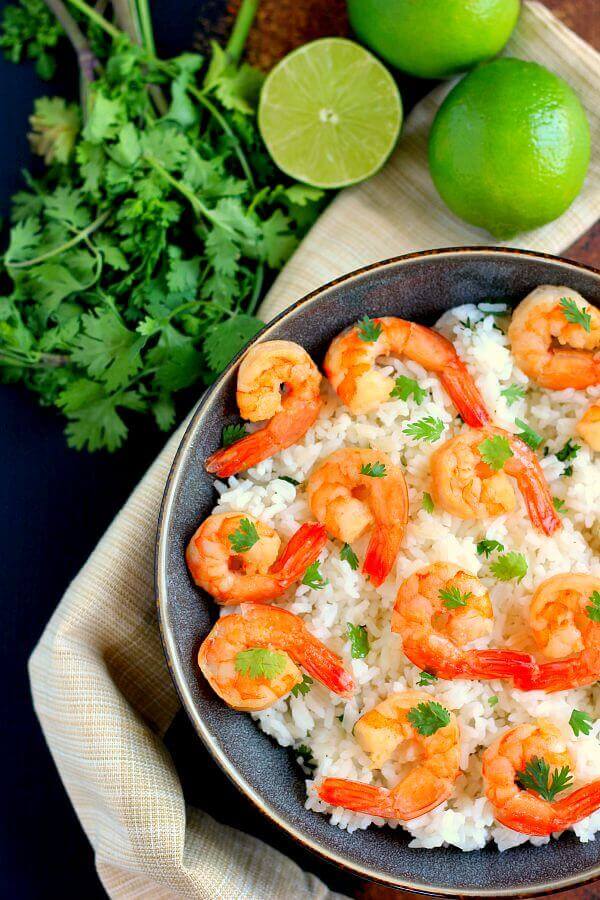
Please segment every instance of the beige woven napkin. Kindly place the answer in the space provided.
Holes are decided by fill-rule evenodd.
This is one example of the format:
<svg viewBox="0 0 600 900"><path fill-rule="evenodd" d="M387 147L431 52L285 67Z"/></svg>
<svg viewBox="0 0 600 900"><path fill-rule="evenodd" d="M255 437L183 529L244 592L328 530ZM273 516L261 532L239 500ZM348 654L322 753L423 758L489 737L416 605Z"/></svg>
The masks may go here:
<svg viewBox="0 0 600 900"><path fill-rule="evenodd" d="M267 900L339 897L278 852L254 838L221 825L202 812L186 806L177 774L162 739L179 706L162 652L154 609L153 560L156 519L166 477L181 435L181 429L171 439L134 492L62 599L32 656L30 670L34 704L54 761L95 853L98 875L111 897L167 899L179 896L209 900ZM383 172L369 182L340 194L320 219L275 284L261 310L265 319L319 284L365 263L417 249L490 242L484 233L460 224L443 206L434 192L425 163L426 133L445 88L435 90L409 115L399 148ZM600 125L595 104L600 93L600 57L537 3L526 5L508 53L542 62L571 82L587 109L596 145L600 144ZM523 237L523 246L559 253L592 224L599 210L597 157L581 196L558 222Z"/></svg>

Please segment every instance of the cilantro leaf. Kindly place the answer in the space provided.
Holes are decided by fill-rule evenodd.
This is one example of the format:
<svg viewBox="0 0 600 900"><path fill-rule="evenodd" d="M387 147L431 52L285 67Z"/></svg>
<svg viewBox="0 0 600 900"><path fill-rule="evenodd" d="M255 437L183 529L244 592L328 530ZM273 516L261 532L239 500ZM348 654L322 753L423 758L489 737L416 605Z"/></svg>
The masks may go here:
<svg viewBox="0 0 600 900"><path fill-rule="evenodd" d="M247 435L246 427L242 424L228 424L223 427L222 432L221 445L224 449Z"/></svg>
<svg viewBox="0 0 600 900"><path fill-rule="evenodd" d="M449 609L453 609L466 606L468 598L472 596L472 592L463 593L455 586L451 586L451 587L439 590L439 595L442 600L445 607Z"/></svg>
<svg viewBox="0 0 600 900"><path fill-rule="evenodd" d="M301 761L304 766L308 768L316 768L316 763L313 757L311 748L306 745L302 744L296 749L296 755Z"/></svg>
<svg viewBox="0 0 600 900"><path fill-rule="evenodd" d="M308 586L314 590L322 590L329 582L322 577L319 566L319 562L315 561L307 567L301 582L304 585Z"/></svg>
<svg viewBox="0 0 600 900"><path fill-rule="evenodd" d="M252 316L240 314L210 328L205 343L205 350L208 362L211 368L216 372L222 371L230 361L245 345L256 334L262 329L264 323Z"/></svg>
<svg viewBox="0 0 600 900"><path fill-rule="evenodd" d="M231 545L233 552L238 553L248 552L260 539L256 526L248 518L242 518L238 527L234 532L228 535L228 539Z"/></svg>
<svg viewBox="0 0 600 900"><path fill-rule="evenodd" d="M493 707L497 705L499 701L499 699L495 694L488 699L488 705L493 708Z"/></svg>
<svg viewBox="0 0 600 900"><path fill-rule="evenodd" d="M378 339L382 330L382 324L366 316L364 316L358 323L358 335L359 339L366 343L375 343Z"/></svg>
<svg viewBox="0 0 600 900"><path fill-rule="evenodd" d="M527 562L524 555L514 551L511 551L498 557L496 561L491 564L490 568L494 576L500 580L504 581L508 581L516 578L519 582L523 579L527 572L528 568Z"/></svg>
<svg viewBox="0 0 600 900"><path fill-rule="evenodd" d="M581 447L573 443L571 438L569 438L561 450L555 454L558 460L563 462L575 459Z"/></svg>
<svg viewBox="0 0 600 900"><path fill-rule="evenodd" d="M595 622L600 622L600 591L593 591L589 598L590 605L586 606L586 613L591 620Z"/></svg>
<svg viewBox="0 0 600 900"><path fill-rule="evenodd" d="M586 736L590 734L594 720L590 714L584 711L573 709L569 720L569 724L576 738L581 734Z"/></svg>
<svg viewBox="0 0 600 900"><path fill-rule="evenodd" d="M348 564L353 571L357 571L359 564L358 558L348 543L344 543L344 544L340 552L340 559L348 563Z"/></svg>
<svg viewBox="0 0 600 900"><path fill-rule="evenodd" d="M416 380L402 375L395 378L395 385L390 394L390 398L399 398L405 401L412 395L417 405L421 404L427 395L427 391L421 388Z"/></svg>
<svg viewBox="0 0 600 900"><path fill-rule="evenodd" d="M433 500L431 496L428 492L424 492L422 500L422 506L424 510L428 513L432 513L434 509L434 504Z"/></svg>
<svg viewBox="0 0 600 900"><path fill-rule="evenodd" d="M501 470L506 462L514 455L510 447L508 438L501 435L493 435L481 442L478 446L479 452L484 462L491 468L496 471Z"/></svg>
<svg viewBox="0 0 600 900"><path fill-rule="evenodd" d="M497 550L501 552L505 549L503 544L502 544L496 540L483 539L477 543L476 551L480 555L485 555L486 559L489 559L491 553Z"/></svg>
<svg viewBox="0 0 600 900"><path fill-rule="evenodd" d="M424 736L430 736L449 724L451 719L449 711L436 701L432 701L427 703L423 702L409 710L407 717L408 720L418 733Z"/></svg>
<svg viewBox="0 0 600 900"><path fill-rule="evenodd" d="M285 481L286 482L292 485L297 487L302 483L292 477L288 476L278 476L279 480Z"/></svg>
<svg viewBox="0 0 600 900"><path fill-rule="evenodd" d="M360 469L360 474L375 478L381 478L387 476L385 464L378 462L372 463L374 464L369 463L362 465Z"/></svg>
<svg viewBox="0 0 600 900"><path fill-rule="evenodd" d="M351 647L351 658L358 659L366 657L370 649L368 633L365 625L356 626L349 622L347 624L347 632Z"/></svg>
<svg viewBox="0 0 600 900"><path fill-rule="evenodd" d="M302 681L293 686L291 692L294 697L304 696L310 691L311 687L314 682L312 678L306 674L303 674Z"/></svg>
<svg viewBox="0 0 600 900"><path fill-rule="evenodd" d="M558 498L559 497L553 496L553 505L555 510L560 513L564 512L565 501Z"/></svg>
<svg viewBox="0 0 600 900"><path fill-rule="evenodd" d="M523 430L516 435L527 444L534 452L543 443L543 437L533 430L527 423L522 420L517 418L514 423Z"/></svg>
<svg viewBox="0 0 600 900"><path fill-rule="evenodd" d="M444 430L444 423L438 418L430 416L410 423L403 429L404 433L418 440L424 440L432 443L439 440Z"/></svg>
<svg viewBox="0 0 600 900"><path fill-rule="evenodd" d="M417 682L417 686L428 686L435 683L438 679L437 676L426 671L421 671L419 681Z"/></svg>
<svg viewBox="0 0 600 900"><path fill-rule="evenodd" d="M500 391L501 396L505 397L508 406L510 407L519 400L524 398L526 393L525 388L516 384L512 384Z"/></svg>
<svg viewBox="0 0 600 900"><path fill-rule="evenodd" d="M241 674L254 679L263 678L270 681L283 673L287 664L287 657L284 653L262 648L250 648L236 653L234 664L235 670Z"/></svg>
<svg viewBox="0 0 600 900"><path fill-rule="evenodd" d="M141 351L146 339L129 330L113 309L104 310L100 310L84 315L82 321L83 332L77 340L71 358L86 370L89 376L104 380L109 391L126 385L142 366Z"/></svg>
<svg viewBox="0 0 600 900"><path fill-rule="evenodd" d="M560 769L555 768L550 776L551 768L545 759L534 756L526 763L525 770L517 773L517 781L523 788L533 791L549 802L553 802L557 795L571 785L572 779L569 766L565 766Z"/></svg>
<svg viewBox="0 0 600 900"><path fill-rule="evenodd" d="M571 323L579 325L588 333L591 331L591 316L586 310L588 309L585 306L580 309L577 305L575 299L564 297L560 299L560 305L566 320Z"/></svg>

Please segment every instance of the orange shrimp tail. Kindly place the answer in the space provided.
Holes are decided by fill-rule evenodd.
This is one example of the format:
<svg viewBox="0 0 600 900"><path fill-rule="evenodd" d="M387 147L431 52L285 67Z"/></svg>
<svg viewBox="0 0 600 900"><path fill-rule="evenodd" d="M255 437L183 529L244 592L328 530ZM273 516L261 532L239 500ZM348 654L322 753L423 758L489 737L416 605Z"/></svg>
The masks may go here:
<svg viewBox="0 0 600 900"><path fill-rule="evenodd" d="M340 658L319 641L315 640L314 643L308 642L303 647L302 658L298 663L312 676L333 692L339 695L349 697L353 694L355 687L353 679L344 667Z"/></svg>
<svg viewBox="0 0 600 900"><path fill-rule="evenodd" d="M273 455L279 448L275 444L269 431L265 428L244 437L225 448L219 450L212 454L205 462L206 471L219 477L225 478L246 470Z"/></svg>
<svg viewBox="0 0 600 900"><path fill-rule="evenodd" d="M513 680L518 688L524 683L528 683L533 677L537 664L531 655L515 651L499 649L469 651L465 654L467 666L468 675L473 678Z"/></svg>
<svg viewBox="0 0 600 900"><path fill-rule="evenodd" d="M371 584L377 587L381 585L393 568L404 537L405 530L404 525L394 526L379 525L374 528L369 543L363 567L363 573L369 576Z"/></svg>
<svg viewBox="0 0 600 900"><path fill-rule="evenodd" d="M316 560L327 541L327 531L323 525L316 523L305 523L297 530L288 543L282 555L270 569L270 574L275 575L282 586L287 587L302 576L307 568Z"/></svg>
<svg viewBox="0 0 600 900"><path fill-rule="evenodd" d="M571 793L568 797L554 802L553 807L557 815L564 819L566 826L577 822L587 817L600 808L600 778Z"/></svg>
<svg viewBox="0 0 600 900"><path fill-rule="evenodd" d="M552 692L566 690L591 684L600 679L600 672L597 667L584 664L581 657L572 658L539 664L536 668L529 673L525 673L523 679L515 685L522 690L541 690Z"/></svg>
<svg viewBox="0 0 600 900"><path fill-rule="evenodd" d="M333 806L338 806L352 811L385 818L397 818L392 806L389 791L383 788L365 784L356 781L334 778L326 778L317 787L318 794L321 800Z"/></svg>
<svg viewBox="0 0 600 900"><path fill-rule="evenodd" d="M455 362L442 369L440 373L440 380L467 425L477 428L483 427L491 421L491 417L479 392L471 376L463 362L457 358Z"/></svg>

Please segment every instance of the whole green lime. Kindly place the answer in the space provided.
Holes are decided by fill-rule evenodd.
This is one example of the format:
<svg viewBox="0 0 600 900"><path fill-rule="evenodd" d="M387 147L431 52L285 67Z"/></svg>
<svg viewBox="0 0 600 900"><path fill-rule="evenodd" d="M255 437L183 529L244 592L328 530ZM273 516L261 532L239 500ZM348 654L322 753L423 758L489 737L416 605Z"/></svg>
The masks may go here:
<svg viewBox="0 0 600 900"><path fill-rule="evenodd" d="M442 198L456 215L502 239L540 226L558 217L568 208L582 187L590 159L590 132L585 112L576 95L566 82L541 65L512 58L503 58L482 66L461 80L447 96L437 113L429 136L429 166L434 183Z"/></svg>
<svg viewBox="0 0 600 900"><path fill-rule="evenodd" d="M390 64L412 75L425 78L444 78L463 71L498 54L506 43L517 21L520 4L519 0L348 0L348 10L351 25L358 38Z"/></svg>

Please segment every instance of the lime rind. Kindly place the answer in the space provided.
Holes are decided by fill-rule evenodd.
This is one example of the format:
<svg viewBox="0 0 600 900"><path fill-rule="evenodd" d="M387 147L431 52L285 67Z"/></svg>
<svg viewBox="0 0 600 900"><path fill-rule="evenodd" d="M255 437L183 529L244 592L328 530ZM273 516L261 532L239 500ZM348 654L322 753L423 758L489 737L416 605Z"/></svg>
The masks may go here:
<svg viewBox="0 0 600 900"><path fill-rule="evenodd" d="M402 106L399 91L390 73L372 54L353 42L342 38L325 38L300 47L291 53L275 67L265 81L261 94L258 118L259 128L268 150L278 167L295 179L322 188L338 188L362 181L380 169L396 145L402 121Z"/></svg>

